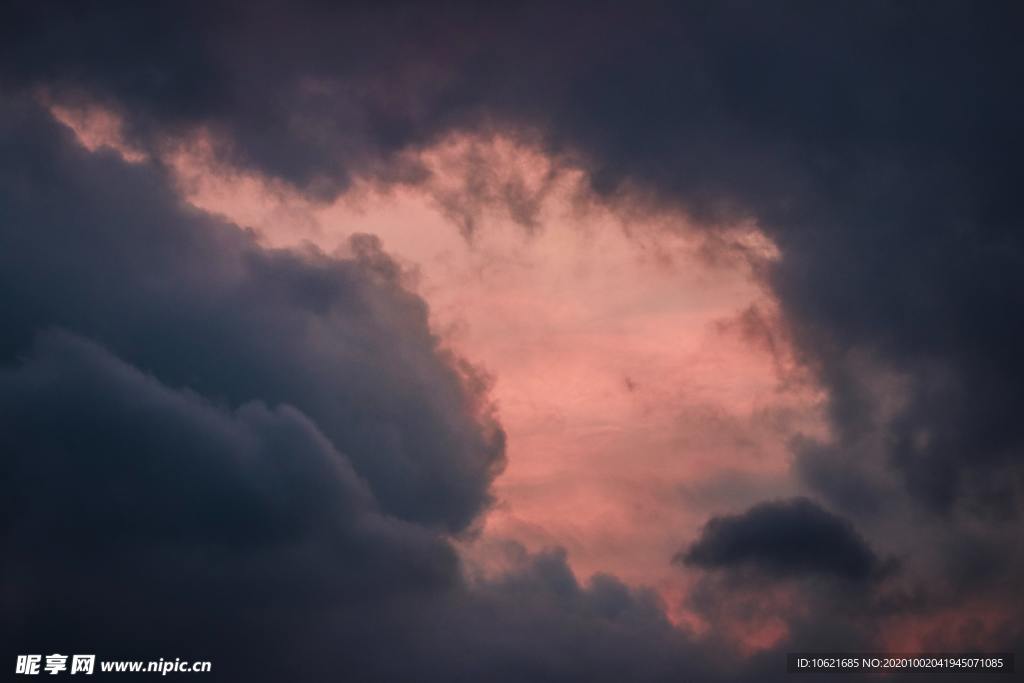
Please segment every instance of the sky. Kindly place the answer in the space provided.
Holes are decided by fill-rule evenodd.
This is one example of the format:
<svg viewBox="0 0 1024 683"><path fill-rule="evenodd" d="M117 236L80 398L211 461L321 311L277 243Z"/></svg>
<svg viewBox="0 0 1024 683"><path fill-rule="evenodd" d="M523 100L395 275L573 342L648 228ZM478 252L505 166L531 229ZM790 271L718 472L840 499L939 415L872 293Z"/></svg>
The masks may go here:
<svg viewBox="0 0 1024 683"><path fill-rule="evenodd" d="M523 3L493 6L203 2L199 3L11 3L0 15L0 437L4 556L0 585L5 654L96 651L102 659L210 659L216 680L784 681L786 652L1014 652L1024 639L1020 600L1024 368L1020 361L1024 255L1016 211L1021 9L1011 3Z"/></svg>

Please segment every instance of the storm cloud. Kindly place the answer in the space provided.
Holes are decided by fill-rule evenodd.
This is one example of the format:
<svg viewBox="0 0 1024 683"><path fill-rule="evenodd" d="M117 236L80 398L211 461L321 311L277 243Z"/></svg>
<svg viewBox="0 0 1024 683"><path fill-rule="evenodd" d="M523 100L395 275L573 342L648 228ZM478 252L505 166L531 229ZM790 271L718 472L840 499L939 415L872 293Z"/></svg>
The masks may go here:
<svg viewBox="0 0 1024 683"><path fill-rule="evenodd" d="M808 499L763 502L738 515L715 517L708 521L698 539L675 557L677 562L711 569L748 566L778 576L818 574L857 580L866 579L879 568L880 562L866 542L847 521L823 509Z"/></svg>
<svg viewBox="0 0 1024 683"><path fill-rule="evenodd" d="M10 3L3 24L3 81L11 88L44 88L59 100L100 102L125 116L128 136L144 147L158 146L170 135L209 130L228 163L251 167L324 198L342 191L357 177L390 183L420 183L426 171L405 155L454 131L513 130L543 146L556 160L585 170L593 189L614 203L625 187L640 187L659 203L680 207L711 227L753 217L786 255L767 276L795 340L829 389L838 442L800 455L811 486L849 459L829 456L877 433L886 446L877 456L923 506L946 513L960 502L984 514L1015 515L1019 506L1021 433L1016 407L1021 401L1020 328L1022 249L1015 217L1020 97L1019 6L1014 3L860 3L854 6L814 3L682 3L519 5L486 12L400 3L381 9L313 3L122 3L91 12L72 3ZM882 417L853 357L861 353L908 382L903 409Z"/></svg>
<svg viewBox="0 0 1024 683"><path fill-rule="evenodd" d="M157 170L131 167L110 155L93 157L71 142L70 132L54 123L28 123L39 111L26 107L5 116L2 256L3 310L6 323L0 350L9 362L25 351L37 329L58 326L92 338L171 386L186 388L235 407L251 400L290 404L317 421L340 450L353 460L386 508L401 516L452 530L463 529L488 501L487 484L502 465L504 435L489 415L485 399L469 390L479 384L470 365L446 354L428 328L426 304L400 286L398 270L368 236L353 238L354 257L344 261L321 254L262 250L250 234L197 212L175 196Z"/></svg>
<svg viewBox="0 0 1024 683"><path fill-rule="evenodd" d="M403 288L397 266L368 238L358 238L352 258L262 249L246 231L184 206L167 188L158 167L129 164L110 153L90 154L75 143L69 131L24 102L4 109L0 162L5 326L0 384L0 450L3 454L3 636L6 652L96 651L112 657L205 659L216 663L218 680L318 680L339 675L404 681L430 672L439 680L618 680L629 671L655 681L683 668L708 666L667 619L657 596L604 576L581 586L560 553L523 557L516 571L492 581L467 577L451 542L489 501L489 483L501 465L503 438L473 367L443 349L428 329L424 302ZM618 645L600 655L591 644L611 640Z"/></svg>
<svg viewBox="0 0 1024 683"><path fill-rule="evenodd" d="M735 566L804 583L823 576L853 580L863 611L819 593L778 645L871 643L875 620L895 612L921 619L966 605L985 617L1019 592L1021 556L1015 549L1024 490L1024 362L1024 239L1019 224L1022 5L1008 2L517 4L495 9L397 4L382 8L324 3L141 3L9 2L0 13L0 396L5 556L2 585L5 642L17 647L115 647L150 658L155 643L170 653L251 663L228 678L281 680L312 660L308 680L339 672L396 681L428 668L443 680L680 680L679 672L768 681L769 659L752 659L735 671L716 671L652 595L604 576L581 586L557 553L532 558L511 576L477 585L464 575L450 538L471 532L492 501L490 485L504 462L504 437L481 372L446 348L429 328L429 310L372 236L356 236L344 255L263 248L251 232L188 205L176 193L158 154L131 165L109 150L88 153L38 102L103 107L123 118L127 142L151 153L187 136L206 135L218 161L282 182L316 200L334 199L360 180L385 186L429 181L413 153L453 133L517 135L583 176L595 198L611 207L679 211L709 235L749 219L777 245L781 258L759 270L801 363L823 387L831 433L793 442L793 471L816 500L768 501L737 515L713 517L678 562L713 583ZM881 586L871 581L895 548L906 553L908 574ZM999 644L1021 643L1022 614L1010 607L997 628ZM732 583L703 596L724 603ZM529 204L518 200L523 223L533 228ZM963 561L963 550L981 550L982 562ZM837 603L854 616L831 618Z"/></svg>

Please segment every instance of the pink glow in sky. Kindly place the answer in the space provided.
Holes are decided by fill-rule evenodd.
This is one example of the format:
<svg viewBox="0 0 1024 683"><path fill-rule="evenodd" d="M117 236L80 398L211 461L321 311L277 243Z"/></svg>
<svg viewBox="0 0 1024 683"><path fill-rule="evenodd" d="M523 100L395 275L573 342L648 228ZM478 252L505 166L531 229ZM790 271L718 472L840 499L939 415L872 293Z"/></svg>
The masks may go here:
<svg viewBox="0 0 1024 683"><path fill-rule="evenodd" d="M332 205L317 204L262 179L211 165L201 138L167 152L185 198L197 206L257 230L265 244L280 246L312 243L328 253L344 248L352 233L374 233L407 270L410 284L429 302L433 327L446 344L490 374L501 421L508 433L508 467L493 486L497 503L484 519L478 537L460 541L467 558L486 566L509 540L532 550L561 545L580 578L607 571L631 583L657 586L677 620L692 617L677 608L691 578L669 560L711 514L737 511L765 497L792 495L787 443L796 433L821 433L820 394L812 385L792 381L796 368L783 342L773 350L742 332L741 316L759 312L769 318L775 306L754 276L750 262L777 257L771 244L753 225L733 226L709 259L709 244L679 216L653 211L612 210L587 195L579 173L559 170L543 154L507 139L452 139L423 153L420 160L433 174L425 186L381 188L357 186ZM90 148L111 144L129 159L132 151L118 141L116 120L94 113L87 117L57 110ZM747 622L739 638L754 645L770 645L780 635L778 618ZM527 216L506 200L509 196L524 200Z"/></svg>

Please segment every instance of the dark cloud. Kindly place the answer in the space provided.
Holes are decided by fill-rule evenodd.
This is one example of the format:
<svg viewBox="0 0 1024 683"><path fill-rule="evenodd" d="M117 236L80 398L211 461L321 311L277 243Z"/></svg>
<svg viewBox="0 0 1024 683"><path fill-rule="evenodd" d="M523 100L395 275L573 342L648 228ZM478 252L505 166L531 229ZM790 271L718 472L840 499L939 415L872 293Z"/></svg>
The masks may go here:
<svg viewBox="0 0 1024 683"><path fill-rule="evenodd" d="M250 403L231 411L186 390L173 390L88 341L67 332L44 332L21 363L0 373L0 448L4 455L4 647L33 652L40 647L79 651L84 647L150 658L163 648L182 650L173 656L218 658L227 669L295 664L296 646L329 610L449 588L457 581L457 564L452 548L428 530L384 515L346 457L297 409ZM280 619L297 632L295 641L281 638L283 626L260 623ZM269 650L255 657L245 654L250 639Z"/></svg>
<svg viewBox="0 0 1024 683"><path fill-rule="evenodd" d="M0 532L6 557L0 572L0 633L6 662L23 653L96 653L102 658L212 660L216 680L603 680L677 680L680 671L712 671L714 662L669 622L656 595L602 576L580 585L560 552L528 557L511 572L488 581L466 577L448 534L464 530L488 500L488 486L502 455L500 431L487 409L485 384L429 334L424 304L401 286L399 271L371 237L355 239L352 259L260 248L247 232L186 207L170 193L158 167L127 164L109 153L89 154L35 107L14 102L0 114L0 293L4 319L0 364Z"/></svg>
<svg viewBox="0 0 1024 683"><path fill-rule="evenodd" d="M532 558L508 576L480 585L449 613L448 634L423 634L430 646L442 651L458 647L459 680L538 681L590 680L605 681L638 680L669 681L687 674L707 680L719 679L721 666L689 637L674 628L665 615L664 606L653 591L631 589L613 577L598 575L585 585L578 583L567 564L564 552L548 552Z"/></svg>
<svg viewBox="0 0 1024 683"><path fill-rule="evenodd" d="M463 580L450 544L426 528L385 516L349 463L307 417L291 407L270 408L254 401L233 411L186 390L173 390L94 344L66 331L43 332L19 365L0 371L0 448L4 453L3 536L6 548L3 638L8 652L97 652L106 657L212 659L218 680L319 680L340 675L383 680L623 680L670 680L681 671L712 671L710 662L667 619L653 592L631 590L612 577L598 576L586 587L576 581L561 551L529 557L509 575L469 585Z"/></svg>
<svg viewBox="0 0 1024 683"><path fill-rule="evenodd" d="M329 631L340 639L366 615L386 612L389 605L457 590L461 570L444 531L463 531L489 501L489 483L503 460L503 438L474 369L444 350L428 328L425 304L402 287L397 269L371 238L355 239L352 259L261 249L250 234L189 208L173 195L159 169L84 152L65 130L31 105L15 102L0 112L0 308L5 322L0 337L0 422L4 563L1 574L5 652L92 651L151 659L165 655L219 660L226 680L282 680L315 654ZM360 662L352 658L311 667L318 671L359 670Z"/></svg>
<svg viewBox="0 0 1024 683"><path fill-rule="evenodd" d="M83 9L78 3L8 2L0 35L2 81L12 88L46 88L61 100L101 102L125 115L129 135L141 146L159 146L166 137L202 129L211 132L223 160L254 168L322 197L338 193L357 176L384 182L420 182L425 175L405 154L454 131L507 131L541 145L561 163L582 167L597 193L615 202L628 187L712 225L752 216L782 249L783 259L767 274L793 339L829 390L838 451L847 452L866 437L886 446L877 457L901 477L906 490L927 509L946 514L956 507L991 516L1016 515L1020 503L1023 432L1017 416L1024 376L1017 352L1024 334L1015 311L1022 306L1024 253L1016 213L1021 139L1015 113L1022 107L1018 3L859 3L855 6L796 1L773 5L747 2L537 4L482 10L450 5L394 4L384 8L324 3L115 3ZM529 226L531 199L511 185L501 192L469 181L460 196L441 198L469 230L485 202L502 201ZM865 387L850 354L868 354L884 369L908 379L907 400L899 413L873 420L880 398ZM805 458L830 457L826 449L810 449ZM807 469L843 468L839 461Z"/></svg>
<svg viewBox="0 0 1024 683"><path fill-rule="evenodd" d="M865 580L880 569L881 563L867 543L848 521L829 512L807 498L760 503L741 514L715 517L706 523L699 538L674 558L680 563L709 569L750 567L783 577L790 576L823 575L856 580Z"/></svg>
<svg viewBox="0 0 1024 683"><path fill-rule="evenodd" d="M0 303L6 323L0 339L0 356L9 363L25 350L38 329L58 325L95 340L172 387L183 387L235 408L252 400L291 405L310 417L364 477L387 512L454 530L464 529L489 500L488 485L503 463L503 434L491 416L475 370L444 351L428 328L426 304L402 288L397 269L369 236L355 239L353 260L338 260L313 251L306 253L260 249L252 236L187 207L168 189L158 170L127 166L112 156L93 156L69 143L70 133L53 124L27 122L40 113L28 108L3 120L0 200L5 212L0 241Z"/></svg>
<svg viewBox="0 0 1024 683"><path fill-rule="evenodd" d="M1013 553L1024 482L1022 326L1024 239L1018 225L1022 5L994 2L523 4L485 11L456 6L201 2L143 3L8 2L0 12L0 82L9 101L42 89L61 102L102 104L123 115L132 143L153 150L182 135L208 131L221 161L259 171L324 199L345 190L353 180L422 183L425 172L405 155L454 131L511 132L585 172L595 195L613 204L631 192L691 215L709 229L750 217L778 244L782 257L764 273L801 360L827 388L833 438L796 444L796 470L806 485L892 546L917 540L902 522L957 548L985 548L984 563L936 562L937 583L916 600L890 600L919 616L956 598L999 601L1018 592L1021 561ZM28 642L59 633L86 634L93 614L113 643L167 643L169 652L187 652L196 641L265 653L246 675L289 678L293 661L320 661L307 676L342 671L406 681L413 666L431 667L444 679L522 679L678 678L697 665L646 597L605 579L583 588L550 556L506 583L464 587L442 533L466 531L489 502L488 485L502 463L503 439L474 370L444 351L429 332L425 304L403 288L399 271L370 237L355 241L352 258L260 249L249 234L181 204L157 164L128 167L109 154L87 155L39 110L15 103L0 116L0 293L5 541L19 549L3 573L5 632ZM708 569L744 564L786 575L868 577L879 560L846 521L808 503L768 503L712 522L687 556ZM872 631L873 607L859 623L828 619L832 597L818 596L810 618L792 621L792 641L841 647ZM529 226L539 193L493 180L443 200L469 227L484 203L502 201ZM769 681L764 658L735 676ZM1000 642L1020 642L1020 615L1010 620ZM199 478L187 499L172 484Z"/></svg>

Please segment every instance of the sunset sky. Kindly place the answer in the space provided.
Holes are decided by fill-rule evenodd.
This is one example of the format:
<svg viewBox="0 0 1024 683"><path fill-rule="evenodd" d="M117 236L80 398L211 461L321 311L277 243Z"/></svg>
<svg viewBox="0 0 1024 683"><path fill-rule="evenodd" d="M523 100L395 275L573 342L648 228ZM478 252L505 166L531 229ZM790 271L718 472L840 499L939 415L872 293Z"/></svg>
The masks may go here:
<svg viewBox="0 0 1024 683"><path fill-rule="evenodd" d="M1013 198L1019 183L1022 12L1014 3L870 3L518 3L495 7L443 4L13 2L0 12L0 465L5 563L0 571L0 630L7 654L96 652L99 659L209 659L214 681L785 681L787 652L1014 652L1022 642L1024 391L1024 245Z"/></svg>

